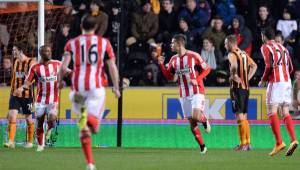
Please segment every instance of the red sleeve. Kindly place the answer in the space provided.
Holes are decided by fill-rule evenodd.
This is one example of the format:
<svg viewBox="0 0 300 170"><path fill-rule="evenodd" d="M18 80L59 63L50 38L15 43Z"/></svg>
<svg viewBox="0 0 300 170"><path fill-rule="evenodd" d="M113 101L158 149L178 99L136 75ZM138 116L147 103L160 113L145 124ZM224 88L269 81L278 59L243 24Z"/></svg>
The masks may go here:
<svg viewBox="0 0 300 170"><path fill-rule="evenodd" d="M105 40L107 41L106 50L107 53L109 57L109 59L115 58L115 55L113 49L109 40Z"/></svg>
<svg viewBox="0 0 300 170"><path fill-rule="evenodd" d="M168 68L166 68L164 64L159 64L159 65L164 76L169 80L173 80L174 78L174 73L173 75L172 70L174 70L173 63L173 59L172 57L168 65Z"/></svg>
<svg viewBox="0 0 300 170"><path fill-rule="evenodd" d="M261 47L261 52L263 56L265 64L265 68L262 78L263 81L267 81L269 80L269 76L271 72L271 68L270 55L271 53L266 45L265 45Z"/></svg>
<svg viewBox="0 0 300 170"><path fill-rule="evenodd" d="M208 65L201 57L198 53L196 56L196 64L201 67L201 71L202 70L197 77L196 76L197 81L202 80L204 78L210 73L211 69Z"/></svg>
<svg viewBox="0 0 300 170"><path fill-rule="evenodd" d="M31 82L34 80L35 72L35 68L36 64L34 64L34 65L30 67L29 73L26 79L26 81Z"/></svg>
<svg viewBox="0 0 300 170"><path fill-rule="evenodd" d="M68 41L65 46L64 49L64 51L68 51L71 52L71 48L70 41Z"/></svg>

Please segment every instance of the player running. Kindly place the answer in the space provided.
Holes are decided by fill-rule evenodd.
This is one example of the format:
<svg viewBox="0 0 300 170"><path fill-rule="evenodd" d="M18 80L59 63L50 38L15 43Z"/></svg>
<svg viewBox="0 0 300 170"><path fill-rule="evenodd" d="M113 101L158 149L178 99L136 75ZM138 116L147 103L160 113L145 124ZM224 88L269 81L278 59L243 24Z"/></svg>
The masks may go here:
<svg viewBox="0 0 300 170"><path fill-rule="evenodd" d="M237 39L235 35L228 35L225 40L225 47L228 52L228 57L230 65L230 96L231 96L233 112L235 112L238 125L238 132L240 140L240 144L234 149L237 151L246 151L251 149L250 142L250 128L249 123L247 119L248 104L249 96L249 80L252 78L256 71L257 67L256 63L248 56L246 52L239 49L237 43Z"/></svg>
<svg viewBox="0 0 300 170"><path fill-rule="evenodd" d="M105 90L102 84L102 80L101 73L103 72L102 68L105 60L109 67L109 71L113 84L113 91L117 98L120 96L119 87L119 80L118 71L115 62L115 56L110 42L105 38L95 35L95 30L97 27L97 21L92 15L85 15L81 22L82 35L68 41L65 47L65 51L64 58L61 70L63 72L66 70L71 60L73 61L72 87L71 88L70 99L75 113L80 114L81 118L79 122L80 134L80 140L87 164L87 169L91 170L95 168L92 152L92 148L91 133L97 133L104 109L105 94ZM108 54L108 58L104 57L106 52Z"/></svg>
<svg viewBox="0 0 300 170"><path fill-rule="evenodd" d="M186 41L186 37L182 34L178 34L173 37L171 44L171 50L177 53L170 60L168 64L168 68L165 68L164 61L164 57L160 56L158 58L159 65L165 77L169 80L174 80L178 77L178 82L180 94L180 101L184 116L188 119L190 124L191 130L194 136L200 147L200 153L204 154L208 151L205 145L200 131L198 127L198 122L202 123L204 127L206 132L209 133L211 129L208 119L204 115L205 102L204 89L203 78L209 74L210 70L209 66L205 62L198 53L185 49Z"/></svg>
<svg viewBox="0 0 300 170"><path fill-rule="evenodd" d="M61 62L57 60L51 60L52 56L51 47L47 45L40 46L39 53L42 59L38 63L34 64L30 69L29 73L23 86L19 88L17 92L21 93L31 85L34 81L37 82L37 94L35 104L35 108L37 123L37 127L36 132L38 144L37 151L39 152L44 150L44 130L43 126L46 114L47 116L47 122L48 128L46 134L46 139L50 137L51 129L55 127L56 119L57 119L59 95L58 84L58 77L59 69L61 65Z"/></svg>
<svg viewBox="0 0 300 170"><path fill-rule="evenodd" d="M28 74L29 69L36 61L32 58L27 57L24 53L25 48L25 44L21 43L17 43L13 45L12 53L14 58L13 69L13 73L11 81L11 92L9 102L9 112L7 116L8 120L8 134L9 138L8 142L3 145L6 147L11 148L15 148L14 140L17 128L16 124L17 114L22 113L25 117L27 125L27 141L24 147L29 148L33 147L34 123L32 116L33 91L33 87L30 86L21 93L17 95L17 89L23 85L27 74Z"/></svg>
<svg viewBox="0 0 300 170"><path fill-rule="evenodd" d="M292 87L290 78L290 74L293 70L293 68L288 50L280 44L274 41L274 32L271 30L267 30L262 33L262 40L264 43L261 48L261 51L264 58L265 64L265 68L263 76L259 84L260 88L261 87L265 86L268 80L266 103L267 105L267 111L270 122L272 129L276 142L274 149L268 155L273 156L285 148L285 144L282 140L280 129L280 122L277 113L278 109L282 109L282 116L287 130L290 137L291 142L285 156L291 156L296 148L297 148L298 142L296 138L293 121L289 113L289 106L291 103Z"/></svg>

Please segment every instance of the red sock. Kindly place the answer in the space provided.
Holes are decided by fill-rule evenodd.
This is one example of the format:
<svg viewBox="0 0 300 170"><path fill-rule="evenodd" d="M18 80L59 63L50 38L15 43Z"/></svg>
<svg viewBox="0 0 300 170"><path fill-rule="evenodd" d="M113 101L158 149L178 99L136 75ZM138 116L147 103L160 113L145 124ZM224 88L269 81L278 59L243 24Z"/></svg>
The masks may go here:
<svg viewBox="0 0 300 170"><path fill-rule="evenodd" d="M280 123L277 113L273 113L273 114L269 116L269 118L272 129L274 135L276 140L276 145L280 145L282 143L282 139L280 131Z"/></svg>
<svg viewBox="0 0 300 170"><path fill-rule="evenodd" d="M43 145L43 140L44 130L42 126L41 128L37 128L36 131L38 143L39 145Z"/></svg>
<svg viewBox="0 0 300 170"><path fill-rule="evenodd" d="M93 164L94 162L92 152L91 141L91 137L88 131L81 131L81 135L80 139L82 147L83 153L84 153L87 164Z"/></svg>
<svg viewBox="0 0 300 170"><path fill-rule="evenodd" d="M200 121L203 123L205 123L207 120L205 115L203 114L201 114Z"/></svg>
<svg viewBox="0 0 300 170"><path fill-rule="evenodd" d="M191 122L191 129L194 136L199 145L200 147L200 145L204 145L204 141L202 137L201 133L198 127L197 122Z"/></svg>
<svg viewBox="0 0 300 170"><path fill-rule="evenodd" d="M290 115L288 113L288 115L284 117L284 121L286 126L286 128L290 137L291 142L295 141L296 139L296 137L294 129L294 124L292 119Z"/></svg>
<svg viewBox="0 0 300 170"><path fill-rule="evenodd" d="M89 113L87 123L90 128L91 128L92 132L93 133L97 133L99 128L98 129L99 125L99 121L97 117L93 116L90 114Z"/></svg>

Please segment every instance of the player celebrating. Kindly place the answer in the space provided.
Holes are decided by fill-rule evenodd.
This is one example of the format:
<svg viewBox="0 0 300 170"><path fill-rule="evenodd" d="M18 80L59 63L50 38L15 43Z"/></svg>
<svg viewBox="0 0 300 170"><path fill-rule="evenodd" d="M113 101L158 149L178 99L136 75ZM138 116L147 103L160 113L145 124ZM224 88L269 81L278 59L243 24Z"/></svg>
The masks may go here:
<svg viewBox="0 0 300 170"><path fill-rule="evenodd" d="M261 48L265 63L265 68L263 76L259 84L260 88L261 87L265 86L268 80L267 93L267 99L266 99L268 115L272 129L274 135L276 140L276 144L273 150L268 155L273 156L283 149L287 146L283 143L280 131L280 122L277 114L277 110L280 109L282 110L282 114L291 142L289 147L286 153L286 156L291 156L296 148L297 148L298 142L295 134L293 121L289 113L289 106L291 103L291 96L292 90L290 77L290 73L292 72L293 68L288 50L280 44L274 41L274 32L271 30L267 30L262 33L262 40L264 44Z"/></svg>
<svg viewBox="0 0 300 170"><path fill-rule="evenodd" d="M235 112L238 125L238 132L240 140L240 144L234 149L237 151L242 151L240 150L246 151L251 149L250 144L250 128L249 123L247 119L248 101L249 97L249 81L253 76L256 72L257 66L253 60L248 56L246 52L239 49L237 45L237 39L235 35L228 35L225 40L225 47L228 52L228 57L230 65L230 96L231 96L233 112Z"/></svg>
<svg viewBox="0 0 300 170"><path fill-rule="evenodd" d="M37 95L36 99L35 106L37 121L37 127L36 131L38 144L37 151L39 152L44 150L44 131L43 126L46 114L48 118L48 128L46 134L46 138L50 136L51 128L55 127L55 123L57 118L57 113L59 95L58 84L58 77L59 69L61 65L61 62L57 60L51 60L52 56L51 47L47 45L40 46L39 52L41 57L40 61L31 67L29 73L23 86L18 89L18 93L22 93L24 89L27 89L33 81L37 82Z"/></svg>
<svg viewBox="0 0 300 170"><path fill-rule="evenodd" d="M33 92L33 88L34 87L30 86L21 93L17 95L17 89L22 86L24 82L29 69L35 62L35 60L26 56L23 52L25 48L25 44L21 43L18 43L13 45L12 53L14 58L13 69L13 74L11 82L11 93L9 103L8 124L8 134L9 138L8 142L3 145L6 147L11 148L15 148L14 139L16 131L16 123L17 115L21 109L25 117L27 124L27 143L23 146L26 148L31 148L33 145L34 126L34 122L32 119L32 112Z"/></svg>
<svg viewBox="0 0 300 170"><path fill-rule="evenodd" d="M73 68L72 83L70 98L74 110L77 114L81 114L81 118L79 122L80 134L80 139L82 147L87 163L87 169L96 169L93 160L91 143L91 133L97 133L104 108L105 94L105 90L102 84L102 79L101 74L104 61L106 60L109 67L109 71L113 84L113 91L118 98L120 96L119 87L119 80L118 71L115 62L115 56L109 40L95 35L95 30L97 27L97 21L92 15L85 15L81 20L82 35L68 41L65 47L65 51L64 58L61 70L64 72L67 68L71 60L74 62ZM105 58L105 51L108 54L108 58Z"/></svg>
<svg viewBox="0 0 300 170"><path fill-rule="evenodd" d="M205 103L204 90L203 78L209 74L210 69L198 53L185 49L186 41L186 37L182 34L178 34L173 37L171 44L171 50L177 53L170 60L167 68L165 68L164 63L164 57L160 56L158 57L158 61L163 74L167 79L171 80L175 80L175 78L178 78L178 83L180 91L180 101L183 112L185 117L189 120L192 132L194 136L200 147L200 153L205 154L207 150L202 137L200 131L198 127L198 122L202 123L204 127L206 132L209 133L211 128L207 118L205 117L204 112Z"/></svg>

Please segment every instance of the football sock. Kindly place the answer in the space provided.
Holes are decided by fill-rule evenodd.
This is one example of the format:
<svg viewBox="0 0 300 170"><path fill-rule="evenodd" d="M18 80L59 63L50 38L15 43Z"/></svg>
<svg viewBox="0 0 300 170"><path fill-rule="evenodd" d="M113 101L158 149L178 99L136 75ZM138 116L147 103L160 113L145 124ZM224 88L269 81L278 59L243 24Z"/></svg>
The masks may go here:
<svg viewBox="0 0 300 170"><path fill-rule="evenodd" d="M241 121L239 120L237 121L238 127L238 133L240 142L240 146L242 143L242 128Z"/></svg>
<svg viewBox="0 0 300 170"><path fill-rule="evenodd" d="M81 130L81 135L80 139L82 147L83 153L84 153L87 164L94 164L94 162L92 152L91 141L91 137L88 131L84 130Z"/></svg>
<svg viewBox="0 0 300 170"><path fill-rule="evenodd" d="M15 135L16 131L16 122L14 122L10 121L8 125L9 140L10 142L14 142Z"/></svg>
<svg viewBox="0 0 300 170"><path fill-rule="evenodd" d="M31 122L27 121L27 134L28 132L27 137L27 142L32 143L33 143L34 129L34 122Z"/></svg>
<svg viewBox="0 0 300 170"><path fill-rule="evenodd" d="M284 117L284 121L286 126L286 128L290 137L291 142L295 141L296 139L297 141L296 137L294 127L293 121L290 115L288 113L288 115Z"/></svg>
<svg viewBox="0 0 300 170"><path fill-rule="evenodd" d="M43 127L39 128L39 126L36 130L38 144L41 145L43 145L43 141L44 131Z"/></svg>
<svg viewBox="0 0 300 170"><path fill-rule="evenodd" d="M97 118L98 117L92 116L94 115L89 114L87 120L87 125L91 128L92 132L92 133L96 133L98 131L99 121Z"/></svg>
<svg viewBox="0 0 300 170"><path fill-rule="evenodd" d="M269 118L272 130L275 137L276 143L277 146L281 144L282 142L282 138L280 130L280 123L277 113L274 113L270 115Z"/></svg>
<svg viewBox="0 0 300 170"><path fill-rule="evenodd" d="M247 140L246 136L247 128L246 120L241 120L241 124L240 122L241 126L241 133L242 145L243 145L247 144Z"/></svg>
<svg viewBox="0 0 300 170"><path fill-rule="evenodd" d="M196 140L199 145L199 146L204 145L204 141L201 134L200 129L199 129L196 121L192 121L194 122L191 122L191 127L192 133L193 133Z"/></svg>
<svg viewBox="0 0 300 170"><path fill-rule="evenodd" d="M245 143L250 144L251 143L250 136L250 125L248 120L245 120L246 124L246 140L247 142Z"/></svg>

